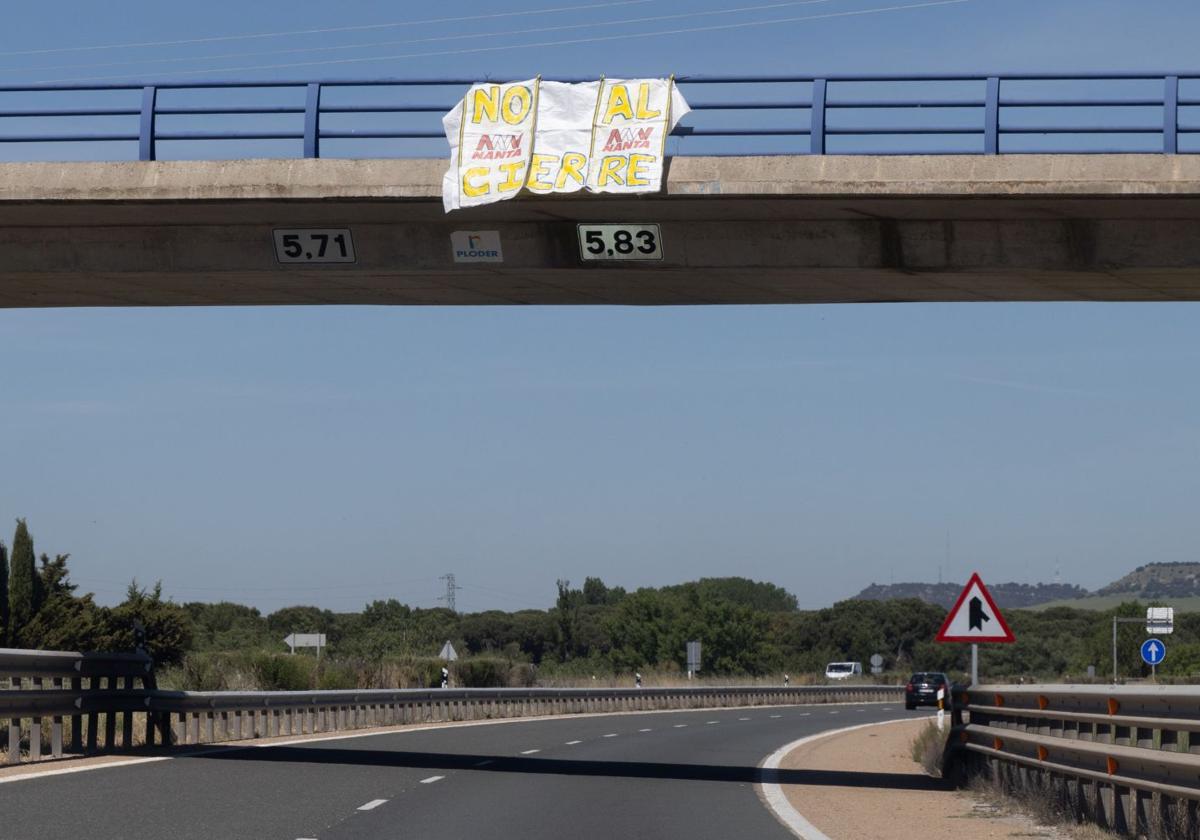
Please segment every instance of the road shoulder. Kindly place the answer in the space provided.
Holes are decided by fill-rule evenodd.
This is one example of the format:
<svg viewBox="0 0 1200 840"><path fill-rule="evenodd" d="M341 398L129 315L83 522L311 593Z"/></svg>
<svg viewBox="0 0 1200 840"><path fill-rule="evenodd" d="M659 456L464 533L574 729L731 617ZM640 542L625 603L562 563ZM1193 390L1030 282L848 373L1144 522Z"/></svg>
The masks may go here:
<svg viewBox="0 0 1200 840"><path fill-rule="evenodd" d="M1004 814L968 793L949 789L939 780L929 777L911 757L910 744L929 717L854 727L795 742L776 754L774 773L766 762L763 770L779 784L774 798L768 784L763 786L763 795L778 817L798 836L810 840L907 840L917 836L954 836L967 833L974 840L1007 840L1012 837L1065 838L1066 834L1020 815ZM779 794L787 801L780 808Z"/></svg>

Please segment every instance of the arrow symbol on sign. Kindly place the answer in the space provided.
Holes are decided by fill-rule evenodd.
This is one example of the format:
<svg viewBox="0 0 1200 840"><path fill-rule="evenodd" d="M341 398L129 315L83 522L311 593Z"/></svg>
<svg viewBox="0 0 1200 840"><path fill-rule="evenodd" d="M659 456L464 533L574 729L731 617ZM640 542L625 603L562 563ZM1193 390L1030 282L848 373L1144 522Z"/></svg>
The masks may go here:
<svg viewBox="0 0 1200 840"><path fill-rule="evenodd" d="M1150 659L1156 663L1160 658L1160 652L1161 648L1158 643L1152 643L1149 647Z"/></svg>
<svg viewBox="0 0 1200 840"><path fill-rule="evenodd" d="M983 622L990 622L991 618L984 612L982 599L976 596L972 598L969 604L969 630L983 630Z"/></svg>

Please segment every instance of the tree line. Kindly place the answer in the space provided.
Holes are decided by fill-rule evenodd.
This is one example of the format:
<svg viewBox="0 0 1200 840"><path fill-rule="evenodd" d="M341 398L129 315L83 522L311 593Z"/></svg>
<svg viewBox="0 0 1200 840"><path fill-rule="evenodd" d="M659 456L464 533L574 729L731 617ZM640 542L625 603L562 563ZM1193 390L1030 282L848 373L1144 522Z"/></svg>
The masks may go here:
<svg viewBox="0 0 1200 840"><path fill-rule="evenodd" d="M165 662L177 662L191 646L190 626L184 609L163 597L161 583L146 590L133 581L127 589L125 599L115 607L97 605L91 593L76 595L77 586L70 581L68 567L69 554L58 554L52 559L44 552L36 559L33 537L24 519L17 519L11 549L0 540L0 646L28 649L106 651L132 650L135 644L134 625L138 621L147 629L150 654Z"/></svg>
<svg viewBox="0 0 1200 840"><path fill-rule="evenodd" d="M175 602L163 594L161 583L145 589L132 582L118 606L98 606L91 594L79 594L69 577L68 554L35 558L34 543L24 520L18 520L11 551L0 542L0 640L7 646L59 650L129 650L134 646L133 622L145 625L149 650L158 663L169 665L216 653L284 654L284 637L293 632L324 632L328 640L327 657L372 667L384 661L433 659L447 639L479 668L572 679L656 669L664 673L683 673L688 640L702 642L704 674L730 677L820 673L829 661L869 661L875 653L883 657L885 671L944 670L959 678L968 668L967 645L933 642L947 610L920 600L847 600L821 610L799 610L795 596L774 584L737 577L704 579L670 586L629 591L589 576L580 587L558 579L554 604L548 609L455 613L446 608L417 609L395 598L373 600L357 612L336 612L309 605L291 606L265 614L253 607L231 602ZM1107 613L1067 608L1006 611L1018 642L1010 645L981 645L981 672L991 678L1080 679L1092 665L1100 679L1111 674L1111 615L1143 615L1144 605L1129 603ZM1160 676L1183 678L1200 676L1200 613L1179 615ZM1141 628L1123 624L1119 629L1118 674L1124 678L1146 674L1137 654Z"/></svg>

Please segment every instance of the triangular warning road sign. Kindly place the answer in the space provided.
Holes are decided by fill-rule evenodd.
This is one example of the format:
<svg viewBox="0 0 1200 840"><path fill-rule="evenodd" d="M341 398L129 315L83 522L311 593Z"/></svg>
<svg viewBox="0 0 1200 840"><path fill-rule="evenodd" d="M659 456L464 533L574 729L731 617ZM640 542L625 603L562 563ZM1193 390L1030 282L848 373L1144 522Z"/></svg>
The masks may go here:
<svg viewBox="0 0 1200 840"><path fill-rule="evenodd" d="M1015 642L1015 637L1000 612L978 573L974 573L945 620L936 638L936 642L991 642L1008 643Z"/></svg>

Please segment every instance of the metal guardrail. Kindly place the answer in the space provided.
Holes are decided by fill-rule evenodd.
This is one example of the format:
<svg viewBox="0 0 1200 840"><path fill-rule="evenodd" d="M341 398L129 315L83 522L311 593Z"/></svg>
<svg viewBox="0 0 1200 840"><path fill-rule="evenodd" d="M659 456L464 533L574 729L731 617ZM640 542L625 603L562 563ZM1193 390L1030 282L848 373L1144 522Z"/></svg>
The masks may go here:
<svg viewBox="0 0 1200 840"><path fill-rule="evenodd" d="M1057 73L870 75L681 76L676 80L694 110L675 131L674 154L932 154L1200 152L1200 71L1154 73ZM392 157L445 155L440 118L477 79L432 78L307 81L231 81L0 86L0 144L80 144L98 149L101 159L158 159L165 145L176 144L167 156L202 158L218 143L254 144L253 157Z"/></svg>
<svg viewBox="0 0 1200 840"><path fill-rule="evenodd" d="M0 649L0 674L8 677L12 687L0 690L0 718L9 719L7 763L141 747L209 743L250 738L305 734L414 723L563 714L788 704L900 700L903 687L863 685L769 687L765 686L722 686L626 689L497 688L247 692L181 692L156 689L148 657L142 655L57 653ZM144 716L143 738L135 739L134 715ZM70 718L71 742L63 743L63 725ZM132 687L136 675L144 682L140 689ZM65 675L91 670L91 677Z"/></svg>
<svg viewBox="0 0 1200 840"><path fill-rule="evenodd" d="M43 742L47 733L51 756L62 756L65 750L72 753L97 752L102 744L117 744L117 724L121 722L121 744L133 745L134 714L148 709L147 693L157 688L149 655L138 653L78 653L0 649L0 678L8 678L9 690L0 690L0 719L8 718L7 760L16 764L22 757L22 719L29 719L28 758L36 762L43 756ZM69 742L64 745L64 718L70 718ZM48 722L48 733L43 732L43 721Z"/></svg>
<svg viewBox="0 0 1200 840"><path fill-rule="evenodd" d="M1200 835L1200 686L1088 686L1058 685L1030 686L994 685L970 689L957 698L949 760L965 753L970 759L960 764L968 773L985 771L999 784L1019 794L1048 796L1066 813L1125 834L1178 839Z"/></svg>

